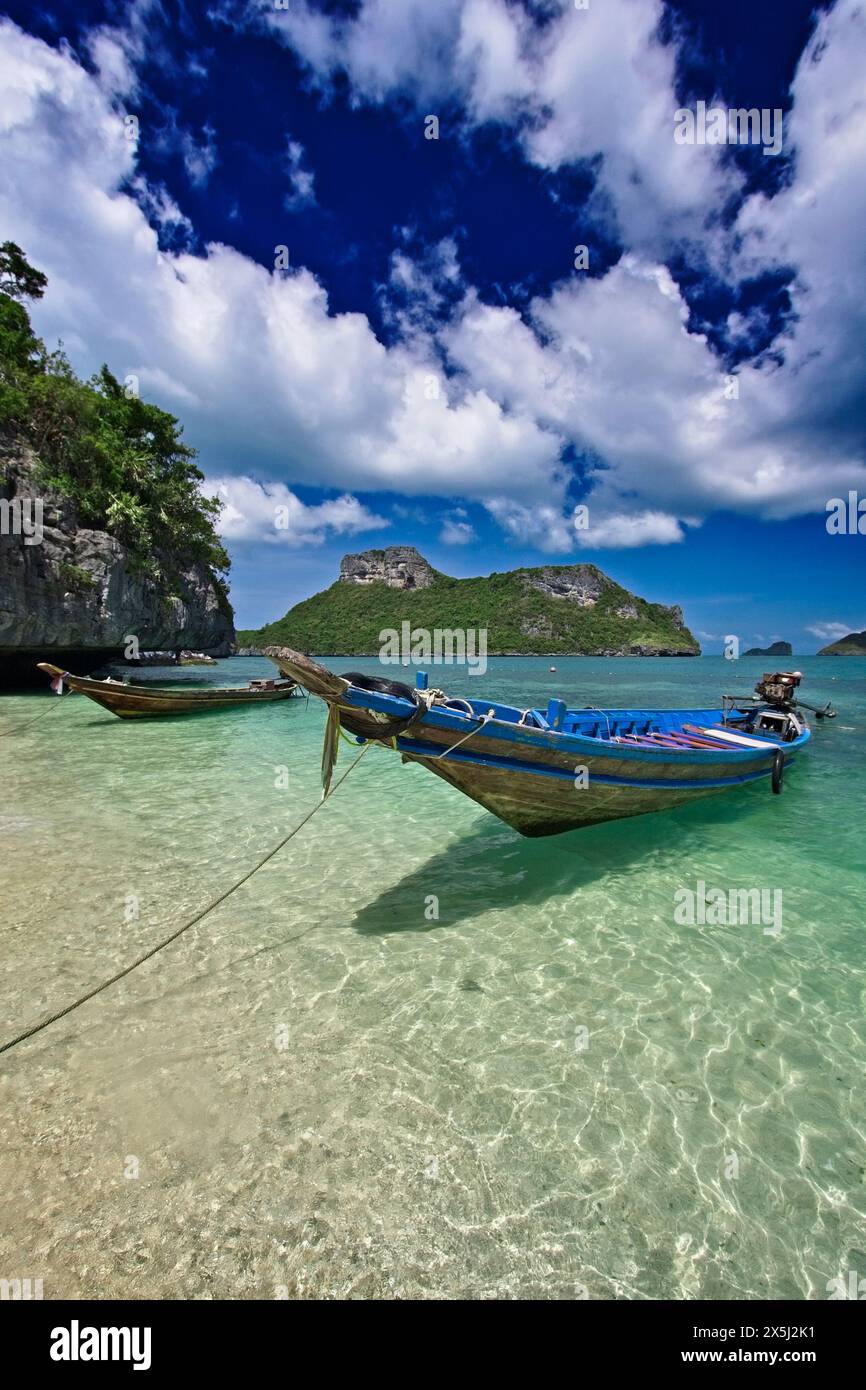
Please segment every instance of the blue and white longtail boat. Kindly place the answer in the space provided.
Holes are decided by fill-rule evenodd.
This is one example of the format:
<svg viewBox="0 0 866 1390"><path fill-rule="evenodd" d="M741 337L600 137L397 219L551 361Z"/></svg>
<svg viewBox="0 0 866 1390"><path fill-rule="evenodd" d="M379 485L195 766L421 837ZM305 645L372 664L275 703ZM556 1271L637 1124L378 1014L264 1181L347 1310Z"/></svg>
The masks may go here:
<svg viewBox="0 0 866 1390"><path fill-rule="evenodd" d="M265 652L282 673L324 700L330 709L322 764L325 790L330 784L340 727L359 742L375 741L400 753L404 762L419 762L525 836L549 836L604 821L659 811L763 779L780 792L785 767L811 737L801 703L795 696L800 673L767 674L750 697L723 696L722 708L658 709L567 708L562 700L552 698L546 709L522 709L490 701L449 698L441 691L426 689L426 675L420 673L418 688L353 672L339 676L305 656L286 648L268 647ZM814 712L833 717L831 706Z"/></svg>

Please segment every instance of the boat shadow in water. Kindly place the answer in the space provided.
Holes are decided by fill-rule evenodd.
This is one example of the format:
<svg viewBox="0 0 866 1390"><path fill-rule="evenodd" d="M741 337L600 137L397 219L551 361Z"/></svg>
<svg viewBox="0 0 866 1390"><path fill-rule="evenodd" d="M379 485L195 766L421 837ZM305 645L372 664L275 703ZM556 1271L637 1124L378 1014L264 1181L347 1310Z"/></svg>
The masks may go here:
<svg viewBox="0 0 866 1390"><path fill-rule="evenodd" d="M750 814L761 818L763 832L768 829L760 811L771 801L765 788L750 788L726 808L722 797L656 814L602 824L553 838L525 839L487 816L478 826L380 894L356 913L350 924L359 934L373 936L404 932L425 932L452 927L490 911L510 911L574 894L590 884L609 875L633 878L635 894L640 893L640 866L651 861L654 877L670 863L671 895L683 880L683 859L697 865L711 858L721 835L728 837L747 824ZM432 894L439 900L439 920L426 920L424 907ZM747 809L743 804L743 794L752 803ZM699 867L689 872L699 877Z"/></svg>

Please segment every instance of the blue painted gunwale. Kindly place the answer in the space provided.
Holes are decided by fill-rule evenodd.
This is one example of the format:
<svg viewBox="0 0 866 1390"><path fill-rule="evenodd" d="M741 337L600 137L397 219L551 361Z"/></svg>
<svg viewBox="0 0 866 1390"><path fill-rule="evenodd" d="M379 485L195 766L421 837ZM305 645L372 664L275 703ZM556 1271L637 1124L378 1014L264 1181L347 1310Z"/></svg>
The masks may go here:
<svg viewBox="0 0 866 1390"><path fill-rule="evenodd" d="M755 770L720 778L680 779L674 778L654 779L638 777L620 777L591 770L590 775L593 784L614 786L639 790L696 790L727 787L750 782L771 775L772 767L768 766ZM493 755L467 752L459 749L447 752L447 760L510 771L556 778L574 782L574 771ZM398 736L396 740L398 749L419 756L435 758L442 755L442 747ZM795 747L793 743L786 745L786 765L795 758L793 753L788 756L787 749Z"/></svg>
<svg viewBox="0 0 866 1390"><path fill-rule="evenodd" d="M491 701L470 700L477 720L491 708L496 715L483 726L484 735L527 749L538 748L565 754L598 758L603 757L650 765L674 761L681 766L719 765L733 768L759 758L769 758L774 750L736 749L648 749L566 731L544 730L512 722L507 716L519 719L521 710ZM567 711L566 719L574 718L624 720L658 720L662 727L676 728L687 722L706 724L722 722L722 709L624 710L593 708ZM341 698L342 702L360 708L373 710L395 718L409 718L415 711L415 704L401 697L349 687ZM420 727L429 726L447 730L461 736L469 733L470 716L460 711L437 706L425 713ZM785 750L786 757L805 745L811 735L808 727L798 739L777 745ZM525 766L525 771L541 771L537 764ZM767 775L768 767L754 775ZM633 785L632 779L625 779L624 785ZM672 785L667 779L661 785Z"/></svg>

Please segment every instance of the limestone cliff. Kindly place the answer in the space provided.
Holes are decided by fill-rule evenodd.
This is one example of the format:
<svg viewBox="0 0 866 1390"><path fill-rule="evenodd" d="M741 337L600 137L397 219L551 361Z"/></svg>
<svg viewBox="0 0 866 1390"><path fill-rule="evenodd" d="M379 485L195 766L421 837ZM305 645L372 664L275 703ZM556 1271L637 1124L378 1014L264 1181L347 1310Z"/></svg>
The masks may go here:
<svg viewBox="0 0 866 1390"><path fill-rule="evenodd" d="M389 587L406 590L427 588L440 576L414 546L392 546L385 549L374 550L343 556L340 566L340 581L362 584L381 582Z"/></svg>
<svg viewBox="0 0 866 1390"><path fill-rule="evenodd" d="M49 659L83 672L121 654L129 635L137 637L141 649L201 648L214 655L227 655L235 638L231 610L204 564L175 563L171 556L156 556L159 574L173 576L162 580L139 563L126 546L104 531L80 527L70 498L37 487L34 457L25 447L7 444L0 449L0 681L16 682L31 677L36 660Z"/></svg>

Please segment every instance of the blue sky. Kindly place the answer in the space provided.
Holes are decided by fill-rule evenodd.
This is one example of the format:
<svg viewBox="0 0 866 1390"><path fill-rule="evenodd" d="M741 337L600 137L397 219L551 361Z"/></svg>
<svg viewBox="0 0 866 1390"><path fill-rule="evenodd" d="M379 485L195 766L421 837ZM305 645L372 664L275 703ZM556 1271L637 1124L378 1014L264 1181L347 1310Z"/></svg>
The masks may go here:
<svg viewBox="0 0 866 1390"><path fill-rule="evenodd" d="M866 123L860 94L866 59L866 17L855 0L835 4L626 0L294 0L215 0L209 7L136 0L129 4L9 5L0 32L0 78L9 94L0 123L0 234L18 241L51 282L33 317L47 340L62 339L76 368L85 374L104 362L182 420L212 489L222 497L238 626L257 626L333 580L345 551L412 542L445 572L463 576L531 564L591 561L646 598L681 604L708 653L734 632L748 645L787 637L801 653L865 624L864 537L827 535L827 499L865 491ZM675 112L698 104L782 112L782 153L768 156L760 145L676 143ZM574 505L587 506L589 527L574 529ZM575 246L587 247L586 268L575 269Z"/></svg>

